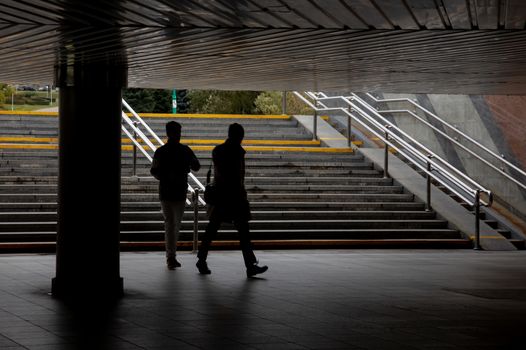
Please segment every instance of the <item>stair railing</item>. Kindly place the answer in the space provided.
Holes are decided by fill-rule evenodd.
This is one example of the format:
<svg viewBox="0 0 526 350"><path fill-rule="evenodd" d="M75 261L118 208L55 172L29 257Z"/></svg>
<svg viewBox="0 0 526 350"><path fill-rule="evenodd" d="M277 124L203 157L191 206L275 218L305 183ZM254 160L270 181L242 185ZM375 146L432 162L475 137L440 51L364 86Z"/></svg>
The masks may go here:
<svg viewBox="0 0 526 350"><path fill-rule="evenodd" d="M343 113L366 129L383 142L385 146L384 159L384 177L389 177L388 163L390 147L427 175L427 188L426 209L431 210L431 179L435 180L464 201L472 205L475 212L475 238L474 249L480 250L480 229L479 214L480 206L491 206L493 199L493 193L459 170L399 128L379 113L365 101L355 94L348 96L328 96L322 92L295 92L293 93L311 108L318 112L338 111ZM343 103L345 107L333 106L331 105ZM481 195L485 195L485 201Z"/></svg>
<svg viewBox="0 0 526 350"><path fill-rule="evenodd" d="M131 113L131 118L122 110L122 120L123 122L121 126L122 130L131 141L134 147L134 157L133 162L135 175L135 170L137 149L151 162L153 162L153 155L157 148L165 144L163 141L149 126L133 109L123 98L122 101L123 107ZM204 206L207 204L199 193L204 193L205 186L190 172L189 176L196 187L195 188L188 184L188 190L191 194L191 202L187 197L186 202L187 205L192 205L194 210L194 222L193 245L193 251L197 251L198 231L198 209L199 205ZM146 147L142 145L141 140L146 144ZM140 128L145 128L144 133Z"/></svg>
<svg viewBox="0 0 526 350"><path fill-rule="evenodd" d="M472 150L431 123L412 111L407 109L397 109L377 110L378 113L385 114L406 113L429 127L441 135L454 144L496 171L520 187L526 190L526 184L505 171L503 167L496 166L480 155L481 153L487 155L489 159L492 159L512 169L526 180L526 172L509 161L504 156L496 153L468 135L453 125L445 121L435 114L431 112L414 101L408 98L379 99L368 92L366 95L374 101L378 103L401 102L410 104L437 122L445 128L453 132L474 147L477 151Z"/></svg>

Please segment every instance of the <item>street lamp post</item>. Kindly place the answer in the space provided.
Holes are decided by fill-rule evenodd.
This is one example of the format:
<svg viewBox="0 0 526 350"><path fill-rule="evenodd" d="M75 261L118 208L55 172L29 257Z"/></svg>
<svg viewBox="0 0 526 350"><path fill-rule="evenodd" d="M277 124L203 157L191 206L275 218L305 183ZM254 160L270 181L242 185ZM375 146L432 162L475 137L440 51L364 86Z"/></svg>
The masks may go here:
<svg viewBox="0 0 526 350"><path fill-rule="evenodd" d="M175 114L177 113L177 100L176 89L173 89L172 96L172 113Z"/></svg>

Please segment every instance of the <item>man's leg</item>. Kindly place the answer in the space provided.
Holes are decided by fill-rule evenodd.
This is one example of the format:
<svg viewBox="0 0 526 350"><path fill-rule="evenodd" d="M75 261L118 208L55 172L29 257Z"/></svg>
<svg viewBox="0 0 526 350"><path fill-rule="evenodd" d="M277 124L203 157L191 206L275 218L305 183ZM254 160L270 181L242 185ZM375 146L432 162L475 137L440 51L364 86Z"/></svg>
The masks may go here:
<svg viewBox="0 0 526 350"><path fill-rule="evenodd" d="M205 231L204 237L202 238L200 247L197 255L198 259L196 265L198 269L201 274L210 274L211 272L208 267L206 261L211 243L215 237L221 225L221 221L211 215L209 222Z"/></svg>
<svg viewBox="0 0 526 350"><path fill-rule="evenodd" d="M161 205L165 222L165 242L167 262L169 268L181 267L180 265L176 260L176 256L177 242L181 225L182 217L184 213L185 201L161 201Z"/></svg>
<svg viewBox="0 0 526 350"><path fill-rule="evenodd" d="M247 268L252 266L258 262L253 251L251 242L249 229L249 225L247 221L234 221L234 225L239 235L240 246L241 248L245 264Z"/></svg>
<svg viewBox="0 0 526 350"><path fill-rule="evenodd" d="M250 237L249 226L248 221L234 221L234 225L238 231L239 235L240 244L246 268L247 277L252 277L258 274L263 273L268 270L268 266L258 266L257 264L258 262L253 251L252 245Z"/></svg>
<svg viewBox="0 0 526 350"><path fill-rule="evenodd" d="M221 221L211 217L205 231L203 238L201 240L201 244L197 256L199 260L206 261L209 249L212 241L214 240L221 225Z"/></svg>
<svg viewBox="0 0 526 350"><path fill-rule="evenodd" d="M177 243L179 238L181 225L182 225L182 218L183 218L186 201L182 200L183 201L174 201L173 203L174 223L175 221L174 234L174 240L173 244L174 250L174 256L176 255L177 247Z"/></svg>

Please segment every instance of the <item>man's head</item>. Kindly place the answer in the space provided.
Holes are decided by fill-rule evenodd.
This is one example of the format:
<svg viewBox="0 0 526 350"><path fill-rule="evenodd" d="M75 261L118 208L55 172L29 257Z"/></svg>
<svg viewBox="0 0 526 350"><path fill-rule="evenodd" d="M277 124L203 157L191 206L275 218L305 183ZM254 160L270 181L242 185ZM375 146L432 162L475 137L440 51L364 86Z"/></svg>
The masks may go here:
<svg viewBox="0 0 526 350"><path fill-rule="evenodd" d="M172 121L171 121L166 124L166 134L169 139L170 140L174 141L179 142L181 137L181 126L178 122Z"/></svg>
<svg viewBox="0 0 526 350"><path fill-rule="evenodd" d="M241 125L237 123L234 123L229 126L228 133L228 139L236 143L242 144L241 143L244 137L244 129Z"/></svg>

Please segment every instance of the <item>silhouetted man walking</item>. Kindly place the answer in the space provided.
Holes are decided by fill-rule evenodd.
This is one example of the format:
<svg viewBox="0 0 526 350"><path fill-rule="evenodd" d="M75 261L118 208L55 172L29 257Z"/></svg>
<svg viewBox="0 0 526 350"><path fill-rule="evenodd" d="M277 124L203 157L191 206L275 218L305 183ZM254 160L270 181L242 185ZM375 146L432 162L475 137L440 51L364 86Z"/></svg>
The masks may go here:
<svg viewBox="0 0 526 350"><path fill-rule="evenodd" d="M159 195L163 214L165 221L165 239L167 266L170 270L182 266L176 259L176 247L180 229L186 201L188 184L187 179L190 170L197 171L200 169L200 163L191 149L187 146L180 143L181 133L181 125L174 121L166 123L166 133L168 137L168 142L156 150L154 156L152 166L150 171L153 176L160 181L159 186Z"/></svg>
<svg viewBox="0 0 526 350"><path fill-rule="evenodd" d="M228 139L222 144L215 147L212 153L212 158L214 166L214 180L218 195L217 201L209 207L209 222L198 253L198 261L196 265L201 274L211 274L206 262L210 244L217 234L222 222L232 222L239 233L239 238L248 277L265 272L268 268L267 266L258 266L252 247L249 234L250 209L244 184L245 170L245 162L244 158L246 151L242 148L241 143L244 137L244 128L239 124L235 123L230 125L228 132Z"/></svg>

